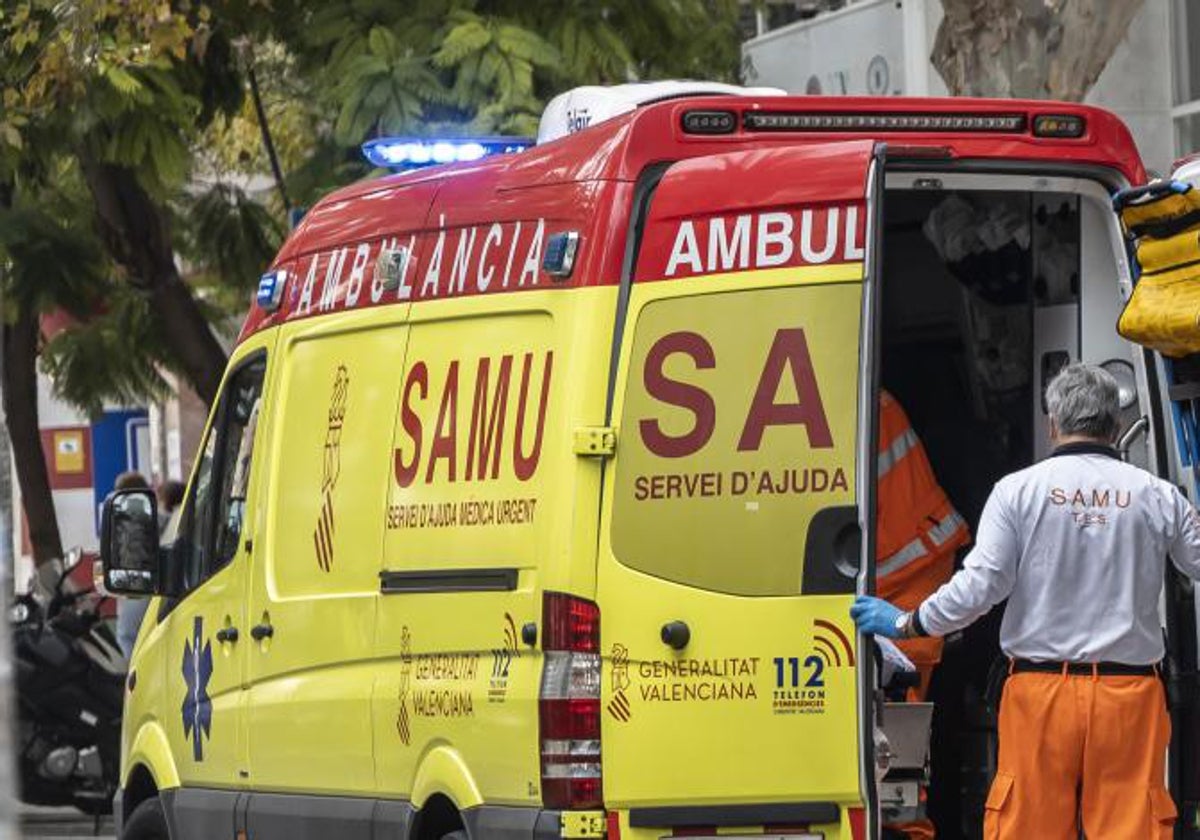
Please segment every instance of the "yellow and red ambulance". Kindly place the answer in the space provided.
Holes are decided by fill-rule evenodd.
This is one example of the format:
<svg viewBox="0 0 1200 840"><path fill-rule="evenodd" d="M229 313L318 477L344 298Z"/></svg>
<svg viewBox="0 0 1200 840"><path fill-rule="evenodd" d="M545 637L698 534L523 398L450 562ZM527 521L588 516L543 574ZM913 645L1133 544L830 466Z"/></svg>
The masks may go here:
<svg viewBox="0 0 1200 840"><path fill-rule="evenodd" d="M129 672L118 818L124 839L210 840L751 837L863 840L880 836L882 822L919 805L920 786L910 779L883 786L876 657L847 615L855 594L873 589L876 404L881 386L903 402L953 503L973 522L995 477L1046 452L1041 386L1067 360L1101 361L1126 383L1127 457L1164 471L1175 461L1157 400L1155 360L1118 338L1112 326L1133 282L1109 195L1147 178L1127 129L1109 112L1054 102L786 96L698 84L579 90L552 104L542 142L512 155L378 140L379 161L465 160L367 180L331 194L306 215L263 278L210 420L172 547L149 569L131 559L149 501L133 493L109 501L108 587L154 595ZM946 649L943 748L965 751L981 724L963 713L997 647L986 627ZM964 827L980 817L988 769L984 739L977 754L949 762ZM1171 609L1170 632L1194 637L1194 617Z"/></svg>

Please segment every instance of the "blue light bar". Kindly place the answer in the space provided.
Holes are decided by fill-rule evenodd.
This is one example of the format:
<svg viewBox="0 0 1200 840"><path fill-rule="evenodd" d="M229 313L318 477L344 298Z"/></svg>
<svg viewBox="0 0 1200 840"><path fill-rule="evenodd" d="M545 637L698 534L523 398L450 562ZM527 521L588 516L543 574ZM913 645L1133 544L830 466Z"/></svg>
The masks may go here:
<svg viewBox="0 0 1200 840"><path fill-rule="evenodd" d="M445 163L475 161L488 156L521 152L533 146L536 142L530 138L508 137L488 137L444 139L389 137L370 140L362 145L363 154L370 163L377 167L404 170Z"/></svg>

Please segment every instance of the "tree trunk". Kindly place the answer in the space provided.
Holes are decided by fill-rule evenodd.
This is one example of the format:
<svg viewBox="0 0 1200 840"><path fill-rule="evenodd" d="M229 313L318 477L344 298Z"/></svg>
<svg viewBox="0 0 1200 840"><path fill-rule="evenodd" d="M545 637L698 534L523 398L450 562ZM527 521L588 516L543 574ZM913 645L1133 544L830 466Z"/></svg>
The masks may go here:
<svg viewBox="0 0 1200 840"><path fill-rule="evenodd" d="M1081 101L1097 80L1145 0L941 0L946 13L938 32L931 59L953 95L996 97L1041 98Z"/></svg>
<svg viewBox="0 0 1200 840"><path fill-rule="evenodd" d="M37 566L62 557L63 552L39 427L37 362L39 331L38 314L21 307L13 323L4 323L2 328L3 342L3 408L13 448L13 455L32 547L34 561Z"/></svg>
<svg viewBox="0 0 1200 840"><path fill-rule="evenodd" d="M166 209L155 202L138 181L133 169L99 162L86 152L80 155L81 164L95 202L99 232L110 254L128 273L130 282L148 296L154 311L161 320L165 337L173 355L198 395L210 406L215 402L227 358L190 289L183 281L176 266L169 219Z"/></svg>

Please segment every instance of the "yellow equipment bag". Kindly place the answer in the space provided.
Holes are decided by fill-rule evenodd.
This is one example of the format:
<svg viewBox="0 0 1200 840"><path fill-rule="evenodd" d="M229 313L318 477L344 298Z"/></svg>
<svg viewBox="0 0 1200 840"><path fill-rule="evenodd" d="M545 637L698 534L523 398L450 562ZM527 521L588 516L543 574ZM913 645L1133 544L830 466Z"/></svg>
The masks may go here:
<svg viewBox="0 0 1200 840"><path fill-rule="evenodd" d="M1120 335L1172 358L1200 352L1200 190L1194 190L1187 184L1161 181L1119 193L1114 199L1125 233L1136 244L1135 257L1142 272L1116 326Z"/></svg>

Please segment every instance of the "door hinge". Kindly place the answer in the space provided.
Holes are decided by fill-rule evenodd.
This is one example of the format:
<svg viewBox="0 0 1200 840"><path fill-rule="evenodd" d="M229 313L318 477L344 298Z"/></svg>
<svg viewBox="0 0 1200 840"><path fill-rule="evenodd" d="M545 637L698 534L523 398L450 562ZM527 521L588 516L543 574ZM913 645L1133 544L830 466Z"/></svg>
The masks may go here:
<svg viewBox="0 0 1200 840"><path fill-rule="evenodd" d="M574 452L578 455L588 457L610 457L615 454L616 444L616 428L605 426L597 427L581 427L576 429L574 433Z"/></svg>

